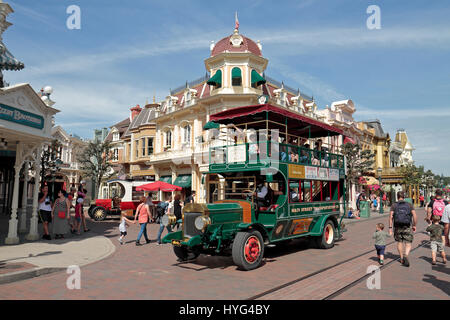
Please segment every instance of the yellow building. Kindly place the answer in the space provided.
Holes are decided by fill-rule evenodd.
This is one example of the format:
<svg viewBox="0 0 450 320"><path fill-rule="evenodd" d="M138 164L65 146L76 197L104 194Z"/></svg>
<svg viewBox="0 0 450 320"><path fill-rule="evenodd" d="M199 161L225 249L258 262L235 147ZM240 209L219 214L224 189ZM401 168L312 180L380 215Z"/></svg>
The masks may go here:
<svg viewBox="0 0 450 320"><path fill-rule="evenodd" d="M360 143L363 150L371 150L375 155L375 162L373 168L373 172L377 177L378 175L376 172L378 168L384 169L389 168L390 164L390 146L391 140L388 133L384 133L380 120L373 120L369 121L358 122L357 125L362 134L360 137Z"/></svg>

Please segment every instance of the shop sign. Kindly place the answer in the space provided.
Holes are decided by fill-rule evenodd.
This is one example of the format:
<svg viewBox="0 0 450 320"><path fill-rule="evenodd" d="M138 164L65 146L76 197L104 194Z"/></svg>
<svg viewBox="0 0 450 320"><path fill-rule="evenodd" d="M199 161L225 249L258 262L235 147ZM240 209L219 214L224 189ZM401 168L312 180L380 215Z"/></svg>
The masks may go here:
<svg viewBox="0 0 450 320"><path fill-rule="evenodd" d="M38 115L25 111L12 107L0 103L0 119L17 123L23 125L40 129L44 129L44 119L42 116Z"/></svg>

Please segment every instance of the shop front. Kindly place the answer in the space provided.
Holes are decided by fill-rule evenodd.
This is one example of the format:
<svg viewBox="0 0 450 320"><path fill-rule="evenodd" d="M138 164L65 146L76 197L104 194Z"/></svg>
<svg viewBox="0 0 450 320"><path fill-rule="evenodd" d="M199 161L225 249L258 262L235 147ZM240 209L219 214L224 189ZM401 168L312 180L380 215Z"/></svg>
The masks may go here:
<svg viewBox="0 0 450 320"><path fill-rule="evenodd" d="M39 186L41 166L41 155L43 146L51 141L52 117L59 111L46 105L29 84L20 84L13 86L0 88L0 141L1 145L0 162L2 166L0 181L0 202L3 210L3 214L10 215L8 224L8 234L4 244L19 244L18 232L28 233L26 240L35 240L39 238L37 225L38 221L37 213ZM28 198L32 198L32 213L29 231L27 227L27 206ZM33 187L29 188L32 182Z"/></svg>

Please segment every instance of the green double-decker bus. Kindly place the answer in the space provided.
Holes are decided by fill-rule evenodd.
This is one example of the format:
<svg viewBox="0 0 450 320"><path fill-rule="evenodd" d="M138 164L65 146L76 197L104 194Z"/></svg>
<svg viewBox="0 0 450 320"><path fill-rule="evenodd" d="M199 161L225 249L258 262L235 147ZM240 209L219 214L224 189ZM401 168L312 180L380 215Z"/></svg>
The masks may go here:
<svg viewBox="0 0 450 320"><path fill-rule="evenodd" d="M205 179L208 203L187 205L183 208L182 229L164 236L163 243L172 243L175 255L181 260L195 259L199 254L222 255L231 255L235 264L242 270L252 270L261 265L265 246L301 237L309 237L319 248L330 249L343 233L342 221L345 211L345 157L337 152L343 137L342 131L317 120L287 109L267 104L253 106L237 107L212 115L206 127L216 130L216 137L222 140L222 145L209 148L209 170ZM176 223L176 218L165 215L162 222L167 225Z"/></svg>

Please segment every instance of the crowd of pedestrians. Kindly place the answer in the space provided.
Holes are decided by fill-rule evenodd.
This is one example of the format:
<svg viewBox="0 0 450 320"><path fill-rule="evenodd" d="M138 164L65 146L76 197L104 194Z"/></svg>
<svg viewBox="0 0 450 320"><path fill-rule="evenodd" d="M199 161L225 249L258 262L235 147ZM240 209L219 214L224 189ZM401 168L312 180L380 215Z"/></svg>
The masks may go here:
<svg viewBox="0 0 450 320"><path fill-rule="evenodd" d="M406 267L410 267L410 262L409 255L416 230L418 219L416 212L412 204L405 201L405 193L401 191L397 193L398 201L391 206L389 221L389 232L384 232L384 225L380 223L376 225L376 230L372 237L375 239L375 246L380 265L383 265L384 253L386 245L386 238L393 235L396 242L401 264ZM430 237L430 241L432 265L436 265L437 252L441 255L443 265L447 262L444 246L450 246L449 236L450 214L450 205L448 201L444 199L442 190L438 189L426 207L426 215L424 219L429 225L426 230Z"/></svg>
<svg viewBox="0 0 450 320"><path fill-rule="evenodd" d="M194 203L195 191L192 191L191 195L186 198L184 202L181 201L181 195L176 193L173 199L171 195L165 201L161 201L155 206L152 200L152 195L150 194L146 197L141 197L139 206L138 206L133 220L128 219L123 213L121 216L119 227L120 237L118 240L122 245L124 243L124 239L127 234L127 226L139 223L140 229L136 242L136 246L141 246L140 239L144 236L146 243L151 243L147 231L147 225L150 223L155 223L160 225L156 239L157 244L161 245L161 238L165 228L170 234L173 230L171 225L164 226L162 219L163 215L174 216L176 220L174 226L179 230L181 226L182 216L182 208L188 203Z"/></svg>
<svg viewBox="0 0 450 320"><path fill-rule="evenodd" d="M50 196L47 184L41 187L41 191L38 196L39 211L38 213L39 223L43 223L43 239L48 240L52 239L50 230L54 235L54 239L62 239L69 233L80 235L80 229L82 225L85 233L89 231L86 224L83 207L87 192L84 188L84 184L80 184L78 191L73 187L68 194L64 189L57 190L55 200ZM72 218L71 211L73 207L75 211L75 215Z"/></svg>

